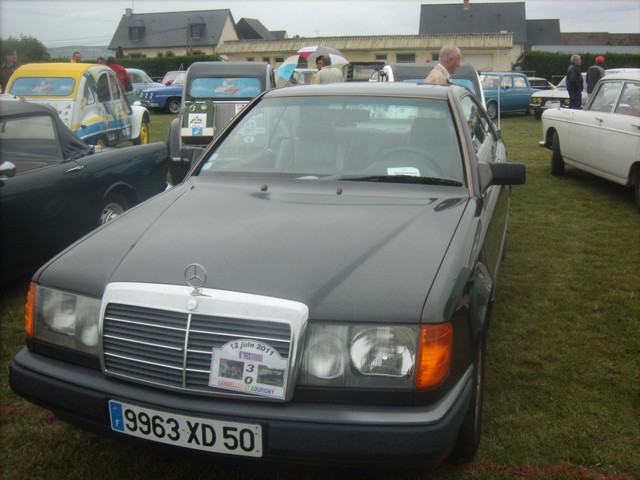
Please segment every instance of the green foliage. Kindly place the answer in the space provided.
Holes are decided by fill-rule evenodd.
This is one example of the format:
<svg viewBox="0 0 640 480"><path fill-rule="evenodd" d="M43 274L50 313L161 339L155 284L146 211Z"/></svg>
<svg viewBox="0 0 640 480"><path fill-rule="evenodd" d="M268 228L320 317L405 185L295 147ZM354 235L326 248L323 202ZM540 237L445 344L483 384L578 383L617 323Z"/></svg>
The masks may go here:
<svg viewBox="0 0 640 480"><path fill-rule="evenodd" d="M119 60L119 63L126 67L143 69L152 78L163 77L166 72L172 70L187 70L192 63L204 61L218 61L221 59L217 56L207 55L191 55L187 56L171 56L140 58L123 58Z"/></svg>
<svg viewBox="0 0 640 480"><path fill-rule="evenodd" d="M541 76L549 80L556 75L565 75L570 62L571 54L565 53L546 52L538 51L530 51L524 55L522 62L519 65L519 69L525 71L534 71L536 76ZM609 53L596 52L580 54L582 61L582 71L586 71L587 68L595 63L595 58L600 55L604 55L606 60L604 68L636 68L640 67L640 54Z"/></svg>
<svg viewBox="0 0 640 480"><path fill-rule="evenodd" d="M120 46L118 46L116 51L115 58L117 59L121 59L125 58L124 51L123 53L123 48Z"/></svg>
<svg viewBox="0 0 640 480"><path fill-rule="evenodd" d="M18 61L20 64L40 62L45 62L50 60L50 58L46 47L40 41L33 37L21 35L20 38L10 37L7 39L0 39L0 51L4 51L5 48L11 48L15 49L18 55Z"/></svg>

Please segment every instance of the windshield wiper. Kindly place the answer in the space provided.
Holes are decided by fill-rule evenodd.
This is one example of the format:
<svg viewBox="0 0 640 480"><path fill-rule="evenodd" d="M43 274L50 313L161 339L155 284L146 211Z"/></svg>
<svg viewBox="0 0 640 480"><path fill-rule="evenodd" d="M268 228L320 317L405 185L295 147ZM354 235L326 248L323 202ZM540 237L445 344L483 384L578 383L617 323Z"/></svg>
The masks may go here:
<svg viewBox="0 0 640 480"><path fill-rule="evenodd" d="M366 176L332 175L334 176L322 177L322 180L358 181L388 183L400 183L421 184L436 185L462 187L463 183L459 181L444 178L434 177L427 177L407 175L376 175Z"/></svg>

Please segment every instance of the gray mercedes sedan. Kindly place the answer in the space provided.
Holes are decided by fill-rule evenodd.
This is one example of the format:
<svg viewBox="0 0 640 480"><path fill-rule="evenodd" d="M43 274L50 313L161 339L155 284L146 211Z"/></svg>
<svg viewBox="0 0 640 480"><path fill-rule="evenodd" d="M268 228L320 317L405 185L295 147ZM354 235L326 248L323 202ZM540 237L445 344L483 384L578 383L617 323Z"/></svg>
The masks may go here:
<svg viewBox="0 0 640 480"><path fill-rule="evenodd" d="M511 185L525 182L525 166L508 162L504 142L477 99L463 87L406 84L346 83L279 88L257 96L199 156L185 150L184 161L191 168L183 182L86 236L40 268L34 276L27 300L26 347L16 354L10 368L10 385L16 393L50 410L64 420L120 437L192 451L255 461L417 467L472 459L480 443L486 336L499 266L505 247Z"/></svg>

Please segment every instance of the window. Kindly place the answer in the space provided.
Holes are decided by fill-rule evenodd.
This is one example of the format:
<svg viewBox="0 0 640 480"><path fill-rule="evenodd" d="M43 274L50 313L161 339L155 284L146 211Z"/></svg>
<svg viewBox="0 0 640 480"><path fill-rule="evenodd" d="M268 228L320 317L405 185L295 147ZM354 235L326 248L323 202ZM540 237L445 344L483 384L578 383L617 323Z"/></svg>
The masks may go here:
<svg viewBox="0 0 640 480"><path fill-rule="evenodd" d="M245 78L208 77L192 78L189 94L191 97L202 99L206 98L241 99L249 99L255 97L261 90L261 84L259 78Z"/></svg>
<svg viewBox="0 0 640 480"><path fill-rule="evenodd" d="M512 88L513 84L513 78L510 76L503 76L501 79L501 87L504 88Z"/></svg>
<svg viewBox="0 0 640 480"><path fill-rule="evenodd" d="M474 149L479 161L483 161L488 163L494 161L493 155L495 140L489 119L485 116L483 108L479 106L471 96L467 96L463 98L461 103L469 132L471 136Z"/></svg>
<svg viewBox="0 0 640 480"><path fill-rule="evenodd" d="M97 86L98 102L110 102L110 89L111 87L109 81L109 76L106 74L102 74L98 79Z"/></svg>
<svg viewBox="0 0 640 480"><path fill-rule="evenodd" d="M387 54L376 54L375 56L375 60L380 61L386 61L387 59Z"/></svg>
<svg viewBox="0 0 640 480"><path fill-rule="evenodd" d="M588 110L604 112L612 112L616 101L622 91L623 83L622 81L610 81L601 83Z"/></svg>
<svg viewBox="0 0 640 480"><path fill-rule="evenodd" d="M397 54L396 57L398 63L415 63L416 61L416 55L414 54Z"/></svg>
<svg viewBox="0 0 640 480"><path fill-rule="evenodd" d="M640 116L640 83L629 83L631 82L625 84L617 106L616 105L615 113L634 116Z"/></svg>
<svg viewBox="0 0 640 480"><path fill-rule="evenodd" d="M515 76L514 78L513 76L514 88L527 88L526 79L525 81L524 77L519 76Z"/></svg>
<svg viewBox="0 0 640 480"><path fill-rule="evenodd" d="M139 41L142 39L144 31L144 27L130 27L129 30L129 39L132 41Z"/></svg>
<svg viewBox="0 0 640 480"><path fill-rule="evenodd" d="M61 162L63 158L56 132L54 119L48 115L27 116L4 121L0 134L1 155L12 160L18 173Z"/></svg>
<svg viewBox="0 0 640 480"><path fill-rule="evenodd" d="M48 97L67 96L72 94L75 87L75 81L73 78L59 77L20 77L15 79L9 93L13 95L24 96L44 96Z"/></svg>
<svg viewBox="0 0 640 480"><path fill-rule="evenodd" d="M193 24L189 26L190 38L193 39L198 39L201 37L202 25L200 24Z"/></svg>

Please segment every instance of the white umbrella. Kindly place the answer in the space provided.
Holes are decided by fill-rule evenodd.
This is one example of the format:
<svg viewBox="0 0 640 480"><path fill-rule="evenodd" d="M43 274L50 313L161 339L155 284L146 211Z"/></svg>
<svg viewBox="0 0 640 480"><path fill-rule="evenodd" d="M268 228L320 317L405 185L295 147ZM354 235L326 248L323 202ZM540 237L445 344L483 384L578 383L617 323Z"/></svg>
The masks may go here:
<svg viewBox="0 0 640 480"><path fill-rule="evenodd" d="M345 65L350 63L339 50L329 47L319 45L317 46L312 46L304 47L298 50L298 54L308 61L309 65L315 65L316 58L321 55L323 56L328 55L331 59L332 65L336 66Z"/></svg>

